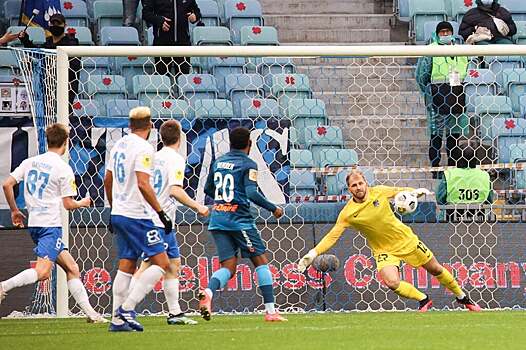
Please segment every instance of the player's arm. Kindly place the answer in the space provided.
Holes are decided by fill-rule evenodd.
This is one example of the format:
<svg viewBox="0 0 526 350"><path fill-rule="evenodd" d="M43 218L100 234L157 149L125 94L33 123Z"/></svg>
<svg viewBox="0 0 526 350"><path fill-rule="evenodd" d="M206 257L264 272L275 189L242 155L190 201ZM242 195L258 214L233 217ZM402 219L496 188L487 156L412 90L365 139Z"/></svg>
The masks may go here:
<svg viewBox="0 0 526 350"><path fill-rule="evenodd" d="M112 196L113 176L112 172L108 169L107 169L105 174L104 181L104 187L106 195L107 198L111 209L112 205Z"/></svg>
<svg viewBox="0 0 526 350"><path fill-rule="evenodd" d="M213 167L211 164L209 171L206 182L205 181L204 193L213 199L214 199L215 193L215 184L213 180L214 173L213 168Z"/></svg>
<svg viewBox="0 0 526 350"><path fill-rule="evenodd" d="M419 188L417 189L409 187L402 187L380 186L376 186L375 188L379 189L387 198L394 198L398 193L403 192L411 192L418 196L419 197L425 195L430 195L431 193L430 191L424 188Z"/></svg>
<svg viewBox="0 0 526 350"><path fill-rule="evenodd" d="M9 206L11 213L12 222L15 227L20 227L20 228L24 227L24 222L25 216L21 212L17 206L14 193L14 187L18 182L13 176L9 176L3 183L3 191L5 195L6 200Z"/></svg>
<svg viewBox="0 0 526 350"><path fill-rule="evenodd" d="M257 184L257 171L255 166L249 168L244 177L245 192L249 200L255 204L273 213L276 218L280 218L283 214L283 209L279 208L274 204L267 200L267 198L259 192Z"/></svg>
<svg viewBox="0 0 526 350"><path fill-rule="evenodd" d="M146 201L155 211L159 217L165 228L165 233L168 234L172 232L173 226L172 220L169 217L162 209L158 201L154 191L150 183L150 174L145 172L139 171L135 171L137 180L137 185L143 197Z"/></svg>
<svg viewBox="0 0 526 350"><path fill-rule="evenodd" d="M208 216L209 211L208 207L200 204L191 198L184 190L182 186L177 185L173 185L170 189L170 195L182 204L190 208L202 216Z"/></svg>
<svg viewBox="0 0 526 350"><path fill-rule="evenodd" d="M77 194L77 188L73 172L70 167L65 175L59 178L60 188L62 199L63 205L66 210L73 210L84 207L89 207L91 204L91 199L87 196L80 200L75 200L74 198Z"/></svg>

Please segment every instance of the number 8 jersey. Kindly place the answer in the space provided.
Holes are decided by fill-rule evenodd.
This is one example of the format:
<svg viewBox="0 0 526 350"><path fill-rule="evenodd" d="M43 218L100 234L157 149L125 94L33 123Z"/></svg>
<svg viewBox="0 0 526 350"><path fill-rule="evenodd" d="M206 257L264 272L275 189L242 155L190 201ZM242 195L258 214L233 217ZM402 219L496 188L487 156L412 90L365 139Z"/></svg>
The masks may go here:
<svg viewBox="0 0 526 350"><path fill-rule="evenodd" d="M77 192L74 175L70 166L56 153L52 152L48 152L25 160L10 175L18 182L24 181L24 197L29 214L28 223L28 227L62 227L61 212L62 198L76 196Z"/></svg>

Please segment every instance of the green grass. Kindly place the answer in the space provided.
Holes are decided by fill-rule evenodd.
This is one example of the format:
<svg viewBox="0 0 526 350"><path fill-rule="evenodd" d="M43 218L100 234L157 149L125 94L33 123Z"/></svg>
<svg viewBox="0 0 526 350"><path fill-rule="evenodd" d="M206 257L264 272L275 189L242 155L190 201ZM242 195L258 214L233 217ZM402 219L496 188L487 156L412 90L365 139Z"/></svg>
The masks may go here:
<svg viewBox="0 0 526 350"><path fill-rule="evenodd" d="M526 349L526 313L518 311L473 313L461 312L431 312L420 314L413 312L377 313L316 314L288 315L289 323L270 324L262 322L262 316L215 316L211 322L202 321L196 326L168 326L162 317L139 318L145 327L144 333L107 333L107 325L90 325L79 319L55 320L0 320L0 350L27 349L68 349L72 350L83 349L175 349L179 350L202 349L325 349L380 349L384 350L445 349L451 350L470 349Z"/></svg>

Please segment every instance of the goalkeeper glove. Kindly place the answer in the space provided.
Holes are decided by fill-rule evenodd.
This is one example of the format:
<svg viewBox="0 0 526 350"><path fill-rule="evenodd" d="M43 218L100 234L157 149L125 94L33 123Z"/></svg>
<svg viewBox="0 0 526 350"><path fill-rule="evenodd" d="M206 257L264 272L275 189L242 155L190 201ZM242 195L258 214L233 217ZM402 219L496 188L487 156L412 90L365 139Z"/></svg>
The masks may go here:
<svg viewBox="0 0 526 350"><path fill-rule="evenodd" d="M298 263L298 270L301 274L302 273L306 270L308 266L312 264L313 260L318 256L318 254L315 249L311 249L304 257L302 257Z"/></svg>
<svg viewBox="0 0 526 350"><path fill-rule="evenodd" d="M418 197L420 197L424 195L431 195L432 193L432 192L425 188L420 188L415 190L414 189L413 194L414 194Z"/></svg>
<svg viewBox="0 0 526 350"><path fill-rule="evenodd" d="M173 225L172 221L168 215L162 210L156 213L158 214L160 220L163 224L165 228L165 234L167 234L167 235L171 233L173 229Z"/></svg>

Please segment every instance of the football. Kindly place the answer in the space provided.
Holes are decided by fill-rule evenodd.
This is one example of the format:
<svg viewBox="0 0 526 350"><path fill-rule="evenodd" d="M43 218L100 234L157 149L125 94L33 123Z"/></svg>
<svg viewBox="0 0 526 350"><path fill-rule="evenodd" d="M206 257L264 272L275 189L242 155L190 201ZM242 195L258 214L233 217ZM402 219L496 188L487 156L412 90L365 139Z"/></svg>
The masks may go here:
<svg viewBox="0 0 526 350"><path fill-rule="evenodd" d="M410 192L405 191L397 194L394 199L394 205L395 211L399 214L404 215L413 213L416 209L418 205L418 201L417 196Z"/></svg>

